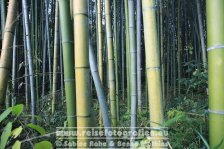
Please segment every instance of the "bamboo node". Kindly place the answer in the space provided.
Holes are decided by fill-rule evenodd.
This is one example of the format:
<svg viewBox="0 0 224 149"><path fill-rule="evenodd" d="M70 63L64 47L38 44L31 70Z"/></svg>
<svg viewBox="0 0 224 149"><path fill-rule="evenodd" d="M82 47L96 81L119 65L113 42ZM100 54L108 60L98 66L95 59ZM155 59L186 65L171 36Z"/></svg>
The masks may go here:
<svg viewBox="0 0 224 149"><path fill-rule="evenodd" d="M4 67L5 66L0 66L0 69L4 69L10 71L10 68Z"/></svg>
<svg viewBox="0 0 224 149"><path fill-rule="evenodd" d="M71 116L67 116L67 118L75 118L77 116L75 115Z"/></svg>
<svg viewBox="0 0 224 149"><path fill-rule="evenodd" d="M91 117L91 114L85 116L83 115L84 116L80 115L76 115L77 118L87 118Z"/></svg>
<svg viewBox="0 0 224 149"><path fill-rule="evenodd" d="M160 67L147 67L147 70L153 69L158 70L160 70Z"/></svg>
<svg viewBox="0 0 224 149"><path fill-rule="evenodd" d="M145 7L144 6L143 11L150 10L157 10L158 8L158 6L156 5L152 6Z"/></svg>
<svg viewBox="0 0 224 149"><path fill-rule="evenodd" d="M207 47L207 51L211 51L217 49L224 49L224 45L215 45L213 46L212 46L208 48Z"/></svg>
<svg viewBox="0 0 224 149"><path fill-rule="evenodd" d="M64 79L64 82L74 82L76 80L72 78L73 79Z"/></svg>
<svg viewBox="0 0 224 149"><path fill-rule="evenodd" d="M208 113L216 114L223 115L224 115L224 111L221 111L208 109L208 111L207 109Z"/></svg>

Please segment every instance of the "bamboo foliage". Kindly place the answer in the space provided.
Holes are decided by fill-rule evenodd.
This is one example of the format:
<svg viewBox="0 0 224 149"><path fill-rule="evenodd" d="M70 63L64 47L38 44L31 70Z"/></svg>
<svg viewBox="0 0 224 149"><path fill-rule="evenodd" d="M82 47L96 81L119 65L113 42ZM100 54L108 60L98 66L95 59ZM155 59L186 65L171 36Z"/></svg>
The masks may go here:
<svg viewBox="0 0 224 149"><path fill-rule="evenodd" d="M209 137L210 147L215 149L218 145L219 147L217 148L224 148L223 138L224 134L224 124L223 126L224 120L224 94L223 90L224 86L224 71L223 67L224 61L224 34L222 34L222 33L224 29L224 1L222 0L218 0L214 1L212 0L208 0L206 1L207 7L206 5L207 19L207 35L208 37L207 44L208 50L207 48L208 54L208 76L209 98Z"/></svg>
<svg viewBox="0 0 224 149"><path fill-rule="evenodd" d="M116 94L115 77L115 70L114 59L113 44L112 27L111 22L110 5L110 0L105 0L105 8L106 26L107 43L108 57L108 64L109 82L109 95L111 111L112 126L114 126L114 128L117 124L117 119L116 98Z"/></svg>
<svg viewBox="0 0 224 149"><path fill-rule="evenodd" d="M4 36L2 45L2 49L0 61L0 110L2 110L6 95L7 83L9 78L9 74L11 70L12 62L12 51L15 28L16 21L17 4L17 0L10 0L9 3L8 10L5 27Z"/></svg>

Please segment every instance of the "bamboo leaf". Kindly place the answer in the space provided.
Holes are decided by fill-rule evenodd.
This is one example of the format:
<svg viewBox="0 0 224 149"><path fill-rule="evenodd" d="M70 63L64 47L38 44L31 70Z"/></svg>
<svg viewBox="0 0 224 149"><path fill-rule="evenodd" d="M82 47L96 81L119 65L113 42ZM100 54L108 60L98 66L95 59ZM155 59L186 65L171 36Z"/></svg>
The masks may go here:
<svg viewBox="0 0 224 149"><path fill-rule="evenodd" d="M37 142L34 146L34 149L52 149L53 148L51 142L47 141L42 141L38 143Z"/></svg>
<svg viewBox="0 0 224 149"><path fill-rule="evenodd" d="M21 147L21 142L17 140L12 147L12 149L20 149Z"/></svg>
<svg viewBox="0 0 224 149"><path fill-rule="evenodd" d="M185 118L186 115L183 113L181 113L179 114L173 118L170 119L165 122L164 125L166 127L171 125L176 122L176 121L181 120L184 118Z"/></svg>
<svg viewBox="0 0 224 149"><path fill-rule="evenodd" d="M18 137L21 133L23 129L21 125L20 127L17 128L12 131L11 134L14 139Z"/></svg>
<svg viewBox="0 0 224 149"><path fill-rule="evenodd" d="M12 109L11 107L9 108L3 112L0 116L0 123L11 113Z"/></svg>
<svg viewBox="0 0 224 149"><path fill-rule="evenodd" d="M219 149L221 145L222 145L224 140L222 139L220 143L216 146L215 145L214 149Z"/></svg>
<svg viewBox="0 0 224 149"><path fill-rule="evenodd" d="M12 112L14 115L18 116L23 112L24 106L23 104L18 104L20 105L17 105L12 108Z"/></svg>
<svg viewBox="0 0 224 149"><path fill-rule="evenodd" d="M42 135L46 134L46 132L44 128L38 125L37 125L30 123L31 124L27 124L27 126L37 131L38 132Z"/></svg>
<svg viewBox="0 0 224 149"><path fill-rule="evenodd" d="M21 82L18 86L18 89L20 89L23 85L25 83Z"/></svg>
<svg viewBox="0 0 224 149"><path fill-rule="evenodd" d="M1 139L0 148L3 149L4 149L8 141L9 136L10 137L12 126L12 122L9 122L4 129L3 134L2 132Z"/></svg>
<svg viewBox="0 0 224 149"><path fill-rule="evenodd" d="M24 66L25 66L24 62L21 62L19 65L18 71Z"/></svg>
<svg viewBox="0 0 224 149"><path fill-rule="evenodd" d="M195 129L196 132L202 140L207 149L210 149L209 145L206 139L196 130Z"/></svg>

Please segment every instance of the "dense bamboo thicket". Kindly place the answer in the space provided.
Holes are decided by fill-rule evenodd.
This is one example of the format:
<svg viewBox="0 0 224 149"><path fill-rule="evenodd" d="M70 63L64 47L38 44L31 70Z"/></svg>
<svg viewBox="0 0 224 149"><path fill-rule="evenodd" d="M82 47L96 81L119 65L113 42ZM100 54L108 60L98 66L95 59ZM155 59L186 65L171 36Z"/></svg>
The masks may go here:
<svg viewBox="0 0 224 149"><path fill-rule="evenodd" d="M224 121L223 117L224 103L223 99L224 79L224 55L223 51L224 43L224 4L223 0L87 0L0 0L0 109L1 113L0 118L0 148L71 148L213 148L222 149L224 145ZM140 130L149 133L144 135L134 134ZM118 132L130 131L126 137ZM103 135L93 133L98 132L103 131Z"/></svg>

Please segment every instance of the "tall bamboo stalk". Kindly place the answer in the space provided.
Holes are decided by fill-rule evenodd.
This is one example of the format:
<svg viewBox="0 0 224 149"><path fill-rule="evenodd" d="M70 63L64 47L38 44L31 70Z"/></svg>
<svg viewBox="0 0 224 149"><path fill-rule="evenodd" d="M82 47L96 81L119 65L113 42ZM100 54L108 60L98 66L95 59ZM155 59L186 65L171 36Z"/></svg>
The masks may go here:
<svg viewBox="0 0 224 149"><path fill-rule="evenodd" d="M55 15L55 25L54 42L54 53L53 70L53 79L52 96L52 113L54 113L55 109L55 104L56 96L57 86L58 70L58 58L59 42L59 14L58 1L56 0Z"/></svg>
<svg viewBox="0 0 224 149"><path fill-rule="evenodd" d="M66 98L66 105L67 115L68 127L76 127L76 122L77 124L76 117L76 110L75 91L75 81L74 76L75 78L74 71L74 57L73 42L72 25L70 13L70 4L69 0L58 0L60 19L60 24L62 45L64 73L65 94Z"/></svg>
<svg viewBox="0 0 224 149"><path fill-rule="evenodd" d="M156 27L155 0L143 0L142 2L143 16L145 39L146 62L147 75L148 89L149 102L150 122L150 126L156 128L160 129L164 121L163 119L162 98L161 75L160 68L160 59L158 43L157 32ZM156 132L156 130L151 130L152 132Z"/></svg>
<svg viewBox="0 0 224 149"><path fill-rule="evenodd" d="M178 28L177 32L178 44L177 58L178 74L178 95L180 95L181 91L181 76L182 78L181 73L181 66L182 66L181 62L182 46L181 30L181 18L182 20L181 15L181 1L178 1L178 24L177 22Z"/></svg>
<svg viewBox="0 0 224 149"><path fill-rule="evenodd" d="M24 57L25 71L24 70L25 78L25 105L26 111L28 111L29 105L29 83L28 79L29 81L28 76L28 69L27 54L27 50L26 41L26 37L25 33L23 33L23 37L24 49L23 47L24 51ZM25 29L24 20L23 22L23 30L25 30L24 27Z"/></svg>
<svg viewBox="0 0 224 149"><path fill-rule="evenodd" d="M114 35L113 37L114 41L113 39L114 43L113 42L114 46L114 53L115 69L115 77L116 93L116 107L117 121L119 121L119 82L118 67L118 55L119 57L118 52L118 39L117 24L117 0L113 0L113 18L114 16L113 23L113 35Z"/></svg>
<svg viewBox="0 0 224 149"><path fill-rule="evenodd" d="M12 65L12 97L11 95L12 101L12 106L15 106L16 102L16 93L15 95L16 87L16 83L15 78L16 80L16 73L17 75L16 70L17 70L16 68L17 54L17 49L16 45L17 39L16 35L17 37L16 30L15 32L13 44L13 55L12 62L13 60Z"/></svg>
<svg viewBox="0 0 224 149"><path fill-rule="evenodd" d="M1 7L0 5L1 9L1 27L2 35L2 39L4 37L5 23L6 17L5 19L6 15L6 11L5 4L5 0L1 0Z"/></svg>
<svg viewBox="0 0 224 149"><path fill-rule="evenodd" d="M164 13L163 8L164 10L163 6L163 2L165 1L161 0L160 1L160 45L161 61L161 65L162 77L161 75L162 83L162 88L163 100L164 98L163 103L164 103L163 105L165 106L165 58L164 54L165 56L164 52L165 54L164 45L164 32L163 28L164 26L163 21L164 23L163 19L164 19L163 15Z"/></svg>
<svg viewBox="0 0 224 149"><path fill-rule="evenodd" d="M17 0L10 0L9 3L8 10L5 27L4 36L2 45L2 49L0 61L0 110L2 110L6 95L7 83L9 78L10 70L11 72L12 60L12 51L14 35L15 30L17 6Z"/></svg>
<svg viewBox="0 0 224 149"><path fill-rule="evenodd" d="M105 0L105 8L106 26L107 43L108 57L108 62L109 80L109 96L111 109L112 125L113 126L115 127L117 124L117 117L116 110L117 112L116 105L116 94L115 77L115 70L114 59L113 44L113 40L111 24L110 4L110 0Z"/></svg>
<svg viewBox="0 0 224 149"><path fill-rule="evenodd" d="M64 79L63 75L64 77L63 68L63 58L62 47L62 43L61 45L62 41L61 36L61 31L58 33L60 33L59 38L60 36L60 43L59 41L60 45L60 49L59 47L60 51L60 55L59 53L60 57L60 82L61 96L61 100L63 106L64 104L64 95L65 97L64 92Z"/></svg>
<svg viewBox="0 0 224 149"><path fill-rule="evenodd" d="M47 32L46 27L45 25L45 32L43 36L45 36L43 38L43 42L41 43L43 43L42 58L42 96L43 98L45 94L46 82L46 51L47 37L46 30Z"/></svg>
<svg viewBox="0 0 224 149"><path fill-rule="evenodd" d="M138 104L138 108L141 112L142 103L141 90L141 73L142 69L141 60L141 19L142 21L141 16L141 12L142 14L141 8L141 4L142 0L136 0L137 2L137 14L136 27L137 43L137 94Z"/></svg>
<svg viewBox="0 0 224 149"><path fill-rule="evenodd" d="M97 67L94 53L91 41L90 39L89 44L89 57L90 63L91 73L93 77L94 82L96 89L99 102L102 113L103 121L103 123L105 131L106 132L112 131L111 126L112 126L111 121L108 114L108 109L106 99L103 88L102 81L100 79L99 73ZM110 146L112 139L112 138L107 132L106 134L107 139L108 143L108 146Z"/></svg>
<svg viewBox="0 0 224 149"><path fill-rule="evenodd" d="M121 86L122 96L122 100L125 101L125 33L124 18L124 1L121 1L121 11L120 9L121 13L120 21L121 39L121 78L120 76L121 80Z"/></svg>
<svg viewBox="0 0 224 149"><path fill-rule="evenodd" d="M202 55L203 67L206 68L207 66L207 60L206 51L205 44L204 33L202 21L201 8L200 4L200 0L196 0L197 9L198 19L199 28L200 38L202 51Z"/></svg>
<svg viewBox="0 0 224 149"><path fill-rule="evenodd" d="M51 66L52 68L51 61L51 48L50 37L49 22L49 15L48 11L49 5L49 1L47 0L45 0L45 15L46 31L46 35L47 39L46 37L47 43L47 48L48 64L48 70L49 76L50 88L50 92L52 89L52 71Z"/></svg>
<svg viewBox="0 0 224 149"><path fill-rule="evenodd" d="M209 98L209 137L210 147L213 148L220 146L217 148L224 148L223 138L224 134L224 124L223 126L224 120L224 94L223 90L224 86L224 70L223 66L224 62L224 33L223 35L224 27L224 1L222 0L206 0L207 25L207 44L208 50L207 48L208 54L208 76Z"/></svg>
<svg viewBox="0 0 224 149"><path fill-rule="evenodd" d="M100 78L100 79L103 84L103 47L102 34L103 36L102 31L102 16L101 9L102 11L101 4L101 0L97 0L97 40L98 56L98 66ZM99 114L99 124L101 128L103 124L102 121L102 113L100 109Z"/></svg>
<svg viewBox="0 0 224 149"><path fill-rule="evenodd" d="M77 127L78 132L86 131L91 125L90 124L91 119L90 94L90 82L89 55L89 51L88 46L89 48L88 39L89 41L88 24L88 0L75 0L74 2L73 0L74 21L74 26L75 54L75 67L76 89L77 121ZM89 139L87 135L82 137L77 137L77 142L81 142L89 144L88 143ZM78 148L83 148L82 144L78 144ZM81 35L79 34L82 33Z"/></svg>
<svg viewBox="0 0 224 149"><path fill-rule="evenodd" d="M128 10L128 0L124 0L125 12L125 21L126 37L126 70L127 74L126 72L127 78L127 111L130 111L131 104L130 103L131 99L130 94L130 64L129 66L130 62L130 47L129 43L130 41L129 36L129 32L128 25L129 27L128 23L129 25L128 21L129 23Z"/></svg>
<svg viewBox="0 0 224 149"><path fill-rule="evenodd" d="M135 22L134 17L135 19L134 12L134 0L128 0L129 20L129 27L130 51L130 82L131 106L131 130L134 131L136 130L137 122L137 61L137 57L136 53L137 53L136 49L136 45L135 28Z"/></svg>
<svg viewBox="0 0 224 149"><path fill-rule="evenodd" d="M97 35L98 41L97 39L98 43L97 41L98 53L98 66L101 83L103 80L103 43L102 38L103 40L102 35L103 37L102 26L102 14L101 9L102 11L101 4L102 3L101 0L97 0L97 29L98 37Z"/></svg>
<svg viewBox="0 0 224 149"><path fill-rule="evenodd" d="M35 74L38 74L40 69L40 62L38 61L38 57L39 55L37 54L41 53L39 49L39 45L37 44L40 42L38 42L40 38L38 38L39 33L38 26L39 25L38 22L39 24L38 13L39 15L38 10L38 1L35 0L34 3L34 21L35 27L34 32L35 36L34 39L35 43L34 41L35 45ZM39 102L40 104L39 91L39 77L41 76L36 76L35 81L36 87L36 91L37 107L41 106L40 105Z"/></svg>
<svg viewBox="0 0 224 149"><path fill-rule="evenodd" d="M28 59L29 73L29 78L31 94L31 107L32 123L35 123L35 102L36 98L35 100L36 94L35 96L34 81L33 65L32 54L31 43L30 39L30 35L28 19L28 11L27 4L26 0L22 0L23 11L24 19L25 30L26 38L27 54Z"/></svg>

